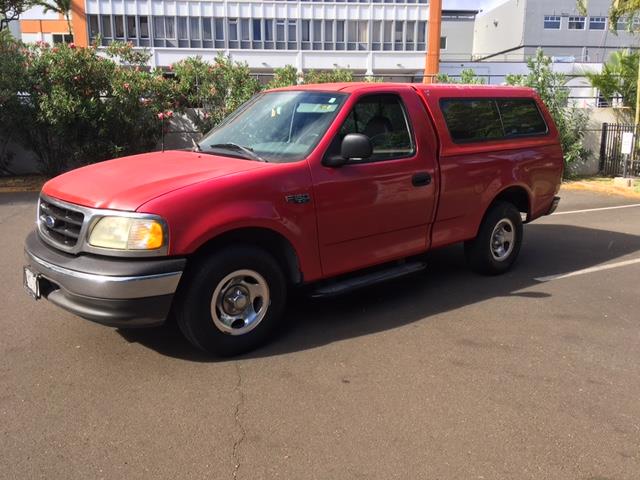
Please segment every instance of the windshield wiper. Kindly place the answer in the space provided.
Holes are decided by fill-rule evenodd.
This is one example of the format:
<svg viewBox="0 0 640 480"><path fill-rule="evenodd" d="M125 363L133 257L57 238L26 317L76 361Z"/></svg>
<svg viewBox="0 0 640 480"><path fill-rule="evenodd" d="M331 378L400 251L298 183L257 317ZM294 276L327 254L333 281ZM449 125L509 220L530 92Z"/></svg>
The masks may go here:
<svg viewBox="0 0 640 480"><path fill-rule="evenodd" d="M250 148L238 144L232 143L221 143L217 144L207 145L207 149L224 149L238 151L244 153L252 159L262 162L266 162L266 160L261 157L257 154Z"/></svg>

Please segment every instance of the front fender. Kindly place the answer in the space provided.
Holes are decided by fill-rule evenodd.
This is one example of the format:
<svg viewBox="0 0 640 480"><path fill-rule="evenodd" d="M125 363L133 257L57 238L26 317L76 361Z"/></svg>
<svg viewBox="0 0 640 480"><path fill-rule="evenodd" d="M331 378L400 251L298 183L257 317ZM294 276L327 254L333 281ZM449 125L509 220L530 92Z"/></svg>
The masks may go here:
<svg viewBox="0 0 640 480"><path fill-rule="evenodd" d="M276 165L256 171L207 181L169 193L144 204L138 211L153 212L165 218L169 225L170 235L169 255L187 256L195 252L206 243L221 235L237 229L252 228L268 229L282 236L290 243L297 255L301 270L305 279L311 281L321 276L317 239L317 227L313 202L299 204L287 202L286 197L292 194L310 192L310 175L304 161L293 164Z"/></svg>

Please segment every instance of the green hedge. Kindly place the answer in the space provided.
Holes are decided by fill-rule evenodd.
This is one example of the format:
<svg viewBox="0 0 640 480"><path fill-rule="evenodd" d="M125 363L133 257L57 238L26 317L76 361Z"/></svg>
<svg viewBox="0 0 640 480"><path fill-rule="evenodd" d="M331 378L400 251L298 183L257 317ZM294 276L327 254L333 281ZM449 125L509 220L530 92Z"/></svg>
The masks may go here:
<svg viewBox="0 0 640 480"><path fill-rule="evenodd" d="M173 73L169 79L160 69L148 69L149 54L133 49L131 44L115 43L100 52L95 46L80 48L71 43L52 46L45 43L23 44L4 32L0 36L0 172L7 169L11 153L6 150L10 140L35 153L42 173L51 176L76 167L102 160L152 150L157 144L165 127L161 120L190 107L197 107L195 122L200 132L206 132L263 87L250 73L248 66L221 55L210 64L199 57L188 58L170 66ZM306 82L352 81L351 73L342 69L327 73L311 72L300 78L291 66L277 71L274 80L268 87L283 86Z"/></svg>

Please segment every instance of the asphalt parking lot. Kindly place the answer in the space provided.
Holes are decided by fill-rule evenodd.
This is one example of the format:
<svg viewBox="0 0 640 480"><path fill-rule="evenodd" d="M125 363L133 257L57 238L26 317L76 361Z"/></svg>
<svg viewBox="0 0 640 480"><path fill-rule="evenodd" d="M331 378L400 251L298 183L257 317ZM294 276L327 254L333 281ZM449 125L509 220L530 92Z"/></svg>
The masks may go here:
<svg viewBox="0 0 640 480"><path fill-rule="evenodd" d="M290 329L272 344L249 355L231 360L211 360L191 348L174 327L119 332L77 318L44 301L33 302L22 289L22 241L34 223L36 194L0 194L0 274L4 284L0 297L2 334L0 340L0 478L50 478L367 479L638 479L640 473L640 207L608 208L640 203L636 200L583 192L564 192L559 212L525 227L525 241L516 267L505 276L484 278L467 271L459 246L432 253L428 272L332 300L314 301L299 297L289 309Z"/></svg>

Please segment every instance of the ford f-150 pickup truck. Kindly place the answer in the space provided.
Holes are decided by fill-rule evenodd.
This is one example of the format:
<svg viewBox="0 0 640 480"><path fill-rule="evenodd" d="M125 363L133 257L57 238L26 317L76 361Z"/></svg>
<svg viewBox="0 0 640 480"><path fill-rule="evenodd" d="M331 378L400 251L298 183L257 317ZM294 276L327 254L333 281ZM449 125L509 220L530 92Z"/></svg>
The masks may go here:
<svg viewBox="0 0 640 480"><path fill-rule="evenodd" d="M234 355L263 344L282 319L288 291L303 285L314 296L333 295L424 269L425 251L462 241L470 268L485 274L499 274L512 267L522 244L523 224L555 210L564 163L556 126L534 90L516 87L349 83L301 86L266 91L255 96L204 137L192 151L162 151L112 160L70 171L45 183L39 199L36 230L26 238L24 282L28 291L86 319L121 328L158 325L173 317L192 344L216 355Z"/></svg>

